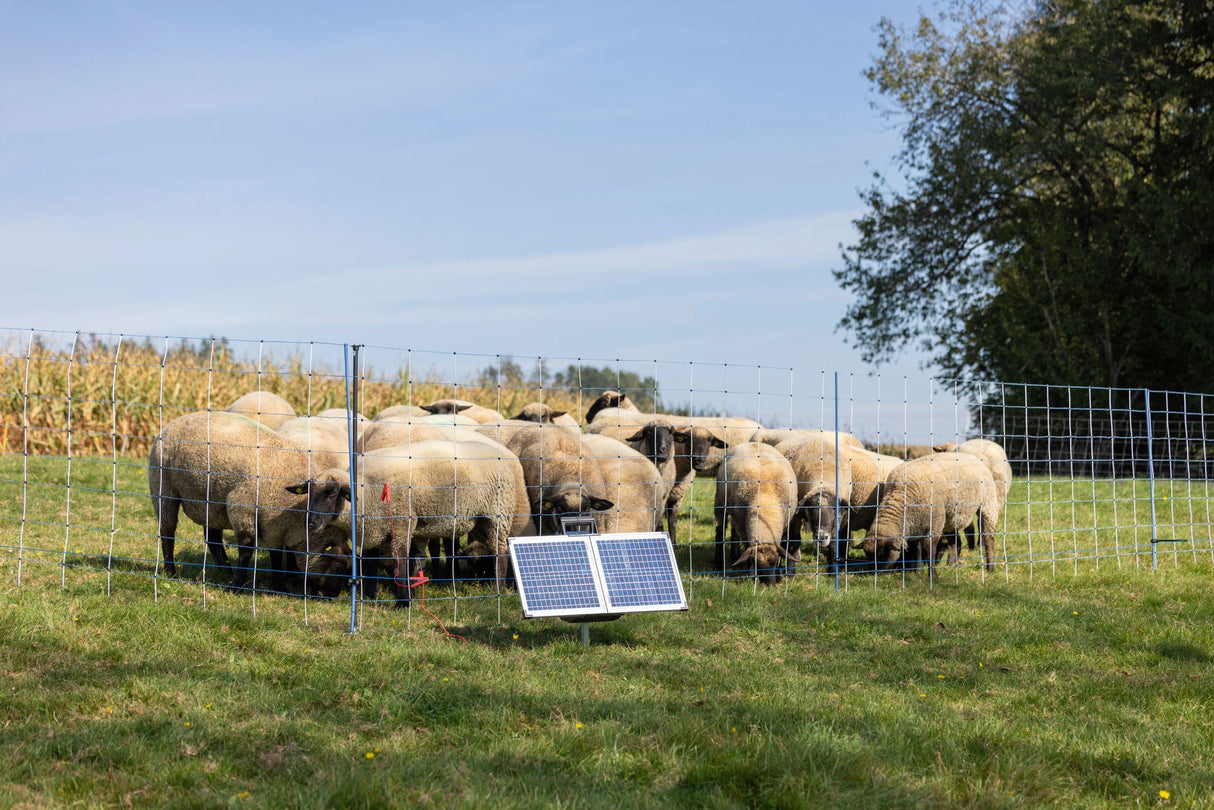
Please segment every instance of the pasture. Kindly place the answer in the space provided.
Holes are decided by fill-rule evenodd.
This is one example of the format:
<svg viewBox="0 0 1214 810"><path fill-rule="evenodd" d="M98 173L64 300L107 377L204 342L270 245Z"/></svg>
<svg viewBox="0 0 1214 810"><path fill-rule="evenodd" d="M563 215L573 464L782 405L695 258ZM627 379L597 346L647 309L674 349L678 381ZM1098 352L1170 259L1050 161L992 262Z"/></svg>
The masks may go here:
<svg viewBox="0 0 1214 810"><path fill-rule="evenodd" d="M212 806L283 807L477 806L660 807L1212 806L1214 798L1211 656L1214 652L1207 484L1157 481L1156 510L1171 509L1167 531L1190 539L1160 546L1152 568L1150 504L1141 481L1017 479L997 542L1003 558L993 575L979 569L973 551L931 584L923 571L833 578L811 568L773 588L708 574L711 493L702 479L680 526L693 528L677 547L690 604L688 613L638 615L591 626L591 646L582 647L573 623L523 620L516 598L481 585L430 586L425 604L404 612L379 603L360 605L356 634L349 634L350 602L231 592L204 584L201 565L174 580L156 576L156 545L142 462L121 457L0 457L3 516L0 564L4 689L0 803L25 807ZM180 559L202 562L199 528L183 521Z"/></svg>

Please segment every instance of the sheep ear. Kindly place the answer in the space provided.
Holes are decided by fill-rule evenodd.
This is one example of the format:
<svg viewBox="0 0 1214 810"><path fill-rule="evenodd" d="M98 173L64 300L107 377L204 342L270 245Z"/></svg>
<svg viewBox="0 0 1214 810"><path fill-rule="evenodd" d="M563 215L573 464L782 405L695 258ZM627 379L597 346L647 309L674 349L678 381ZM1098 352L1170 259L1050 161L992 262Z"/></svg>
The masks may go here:
<svg viewBox="0 0 1214 810"><path fill-rule="evenodd" d="M593 497L589 499L589 508L593 511L606 511L611 509L614 507L614 503L608 500L600 498Z"/></svg>
<svg viewBox="0 0 1214 810"><path fill-rule="evenodd" d="M349 484L342 484L339 490L339 496L348 502L352 500L351 488Z"/></svg>
<svg viewBox="0 0 1214 810"><path fill-rule="evenodd" d="M727 449L727 445L726 442L714 436L710 441L710 445L717 448L722 449Z"/></svg>
<svg viewBox="0 0 1214 810"><path fill-rule="evenodd" d="M555 504L553 500L547 499L542 502L541 507L544 511L553 511L555 508Z"/></svg>
<svg viewBox="0 0 1214 810"><path fill-rule="evenodd" d="M309 483L306 481L298 484L286 487L285 490L289 493L297 495L304 495L308 493Z"/></svg>
<svg viewBox="0 0 1214 810"><path fill-rule="evenodd" d="M737 560L733 563L733 567L739 567L751 561L754 556L754 545L744 550Z"/></svg>
<svg viewBox="0 0 1214 810"><path fill-rule="evenodd" d="M420 408L430 414L438 414L443 412L441 406L431 405L421 405Z"/></svg>
<svg viewBox="0 0 1214 810"><path fill-rule="evenodd" d="M672 431L672 437L675 442L682 443L688 443L692 440L690 434L686 431L676 429Z"/></svg>
<svg viewBox="0 0 1214 810"><path fill-rule="evenodd" d="M632 436L624 439L625 442L629 442L642 441L646 438L645 430L640 430Z"/></svg>
<svg viewBox="0 0 1214 810"><path fill-rule="evenodd" d="M566 415L567 411L558 411L552 410L550 414L550 418L553 419Z"/></svg>

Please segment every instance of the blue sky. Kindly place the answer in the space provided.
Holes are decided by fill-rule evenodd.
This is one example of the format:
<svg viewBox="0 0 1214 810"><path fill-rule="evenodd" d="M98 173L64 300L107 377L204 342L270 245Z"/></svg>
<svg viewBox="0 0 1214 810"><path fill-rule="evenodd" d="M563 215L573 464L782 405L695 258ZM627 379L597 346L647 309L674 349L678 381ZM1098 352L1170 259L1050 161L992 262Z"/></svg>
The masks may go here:
<svg viewBox="0 0 1214 810"><path fill-rule="evenodd" d="M367 344L447 352L754 365L865 374L872 371L834 328L847 301L830 276L860 208L857 190L897 151L898 135L873 110L864 71L876 50L875 25L883 15L911 24L917 7L892 2L812 3L162 3L100 1L0 5L0 263L5 281L0 328ZM908 352L879 372L920 377L919 356Z"/></svg>

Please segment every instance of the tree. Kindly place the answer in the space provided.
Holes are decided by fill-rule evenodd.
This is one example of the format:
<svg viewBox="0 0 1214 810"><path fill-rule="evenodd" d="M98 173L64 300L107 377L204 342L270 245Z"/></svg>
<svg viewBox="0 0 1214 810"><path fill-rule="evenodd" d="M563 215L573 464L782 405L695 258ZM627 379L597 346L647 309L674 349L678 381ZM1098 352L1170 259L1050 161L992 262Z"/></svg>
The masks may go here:
<svg viewBox="0 0 1214 810"><path fill-rule="evenodd" d="M916 341L948 376L1042 383L1214 391L1214 203L1214 18L1208 1L1057 0L1015 9L974 0L955 0L935 18L922 17L910 33L886 19L878 25L880 53L866 75L889 105L882 113L899 125L904 144L894 160L901 188L879 173L862 197L868 212L856 222L859 240L845 250L835 278L857 297L840 322L870 361L881 361Z"/></svg>
<svg viewBox="0 0 1214 810"><path fill-rule="evenodd" d="M579 366L570 364L565 372L557 372L553 378L552 386L582 391L592 398L607 390L616 390L626 394L641 411L651 412L657 409L658 382L653 376L641 377L633 372L614 369L607 366L600 369L586 365Z"/></svg>

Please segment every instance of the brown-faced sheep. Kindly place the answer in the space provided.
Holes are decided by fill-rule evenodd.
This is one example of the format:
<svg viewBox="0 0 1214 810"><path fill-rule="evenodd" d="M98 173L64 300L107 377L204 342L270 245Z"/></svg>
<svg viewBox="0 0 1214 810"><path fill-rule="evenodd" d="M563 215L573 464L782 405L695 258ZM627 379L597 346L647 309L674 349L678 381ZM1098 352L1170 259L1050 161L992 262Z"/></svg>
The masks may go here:
<svg viewBox="0 0 1214 810"><path fill-rule="evenodd" d="M505 445L518 457L523 469L537 534L554 534L560 531L559 519L564 515L593 515L599 532L605 531L606 524L605 511L615 506L606 496L606 488L601 469L580 434L554 425L532 425L516 431Z"/></svg>
<svg viewBox="0 0 1214 810"><path fill-rule="evenodd" d="M789 535L789 525L795 513L797 489L796 476L788 460L771 446L760 443L744 443L729 449L718 469L714 503L715 531L714 563L717 570L726 571L725 537L728 526L732 546L745 548L733 563L735 567L748 566L762 582L771 583L778 581L786 571L789 557L786 545Z"/></svg>
<svg viewBox="0 0 1214 810"><path fill-rule="evenodd" d="M577 421L565 411L558 411L541 402L531 402L522 407L519 413L510 418L513 420L528 421L538 424L550 424L573 430L581 430Z"/></svg>

